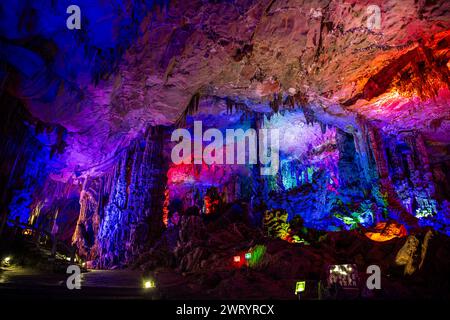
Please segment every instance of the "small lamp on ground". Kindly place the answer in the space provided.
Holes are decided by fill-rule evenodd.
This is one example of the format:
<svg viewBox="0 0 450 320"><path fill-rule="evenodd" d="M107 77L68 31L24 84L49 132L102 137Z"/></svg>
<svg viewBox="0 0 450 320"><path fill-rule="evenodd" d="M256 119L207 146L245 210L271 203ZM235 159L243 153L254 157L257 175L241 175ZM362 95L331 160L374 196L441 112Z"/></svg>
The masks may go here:
<svg viewBox="0 0 450 320"><path fill-rule="evenodd" d="M9 266L11 262L11 257L9 256L5 256L7 257L3 258L2 263L4 266Z"/></svg>
<svg viewBox="0 0 450 320"><path fill-rule="evenodd" d="M154 280L150 279L144 279L143 282L143 288L146 289L152 289L156 287Z"/></svg>
<svg viewBox="0 0 450 320"><path fill-rule="evenodd" d="M295 293L298 297L300 301L301 295L301 293L305 291L306 283L305 281L297 281L296 284L295 289Z"/></svg>

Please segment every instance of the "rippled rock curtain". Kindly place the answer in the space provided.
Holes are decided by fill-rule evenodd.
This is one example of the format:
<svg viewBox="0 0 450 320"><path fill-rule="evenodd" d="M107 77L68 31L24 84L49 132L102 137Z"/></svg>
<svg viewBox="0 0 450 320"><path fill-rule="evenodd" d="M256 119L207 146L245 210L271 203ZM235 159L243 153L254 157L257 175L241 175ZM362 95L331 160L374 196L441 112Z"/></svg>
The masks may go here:
<svg viewBox="0 0 450 320"><path fill-rule="evenodd" d="M164 158L163 153L164 129L161 127L149 128L143 137L134 141L130 147L120 155L114 167L106 174L91 181L87 180L84 185L80 200L81 209L77 228L73 238L73 243L77 245L80 254L90 261L92 267L109 268L130 263L140 253L160 236L164 227L162 221L164 193L168 160Z"/></svg>

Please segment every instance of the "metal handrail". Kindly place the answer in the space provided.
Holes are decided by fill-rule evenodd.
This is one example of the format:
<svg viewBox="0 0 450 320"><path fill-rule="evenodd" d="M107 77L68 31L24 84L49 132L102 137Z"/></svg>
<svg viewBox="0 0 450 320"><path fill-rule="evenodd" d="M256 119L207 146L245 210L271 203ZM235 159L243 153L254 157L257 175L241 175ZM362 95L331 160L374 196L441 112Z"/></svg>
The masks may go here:
<svg viewBox="0 0 450 320"><path fill-rule="evenodd" d="M43 236L47 236L52 242L56 240L56 245L63 249L67 252L71 254L71 259L73 259L75 254L75 252L74 248L59 240L54 235L49 232L45 230L23 222L19 222L15 220L8 219L7 222L11 223L14 227L18 227L22 229L23 230L30 230L34 233L39 233L39 235Z"/></svg>

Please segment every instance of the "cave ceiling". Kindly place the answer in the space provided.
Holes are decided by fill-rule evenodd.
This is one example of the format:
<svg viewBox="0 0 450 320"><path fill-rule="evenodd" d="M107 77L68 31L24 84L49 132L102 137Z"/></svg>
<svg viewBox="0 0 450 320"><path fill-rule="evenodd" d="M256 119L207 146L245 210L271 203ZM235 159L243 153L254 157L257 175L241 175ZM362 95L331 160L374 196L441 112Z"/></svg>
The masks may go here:
<svg viewBox="0 0 450 320"><path fill-rule="evenodd" d="M226 99L243 104L251 110L272 113L274 101L294 97L297 105L308 105L317 120L349 131L358 129L361 119L378 126L390 134L417 129L423 133L430 148L445 148L449 145L450 107L449 75L450 1L381 1L381 28L373 31L367 28L367 7L375 1L349 1L237 0L232 1L170 1L138 6L130 1L105 1L101 9L87 1L80 1L83 17L81 30L67 30L64 25L66 16L64 1L33 9L12 3L2 5L1 31L6 24L17 25L15 32L1 33L1 77L9 94L21 99L34 118L45 123L64 127L66 131L58 175L62 178L76 171L87 172L106 164L150 125L173 125L183 115L193 96L216 100L209 111L218 114L226 108ZM281 103L279 109L288 108Z"/></svg>

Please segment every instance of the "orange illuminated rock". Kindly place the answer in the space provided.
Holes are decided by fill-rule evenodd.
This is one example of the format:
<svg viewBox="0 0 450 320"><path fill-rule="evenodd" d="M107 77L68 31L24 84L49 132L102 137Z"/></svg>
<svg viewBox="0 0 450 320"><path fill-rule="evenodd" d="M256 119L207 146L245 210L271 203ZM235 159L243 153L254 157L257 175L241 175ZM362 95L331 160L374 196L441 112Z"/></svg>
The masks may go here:
<svg viewBox="0 0 450 320"><path fill-rule="evenodd" d="M384 242L392 239L397 237L401 238L407 235L407 230L403 225L393 222L379 222L375 227L373 232L366 232L365 235L370 239L374 241L380 242Z"/></svg>

